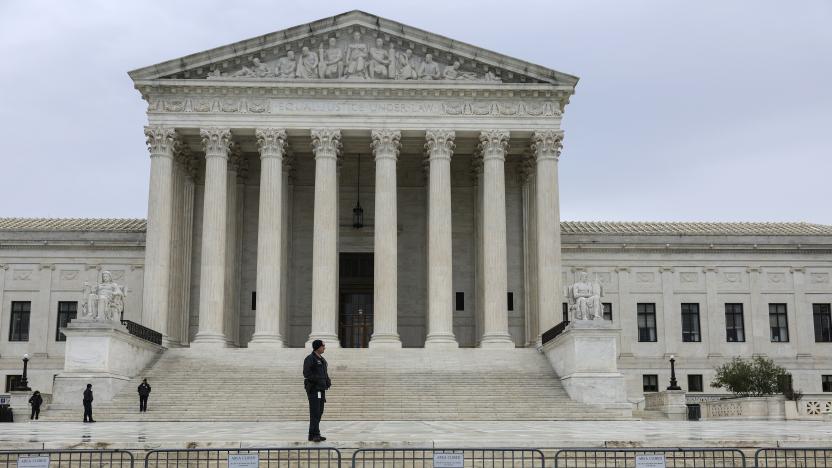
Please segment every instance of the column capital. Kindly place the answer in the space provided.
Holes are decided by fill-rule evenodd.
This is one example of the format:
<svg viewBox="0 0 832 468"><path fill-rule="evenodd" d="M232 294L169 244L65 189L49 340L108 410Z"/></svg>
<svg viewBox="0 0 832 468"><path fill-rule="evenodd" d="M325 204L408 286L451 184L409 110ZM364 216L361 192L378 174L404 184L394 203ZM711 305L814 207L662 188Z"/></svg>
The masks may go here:
<svg viewBox="0 0 832 468"><path fill-rule="evenodd" d="M279 128L264 128L260 129L256 129L255 134L256 137L261 159L273 157L276 158L283 158L287 147L287 135L285 129Z"/></svg>
<svg viewBox="0 0 832 468"><path fill-rule="evenodd" d="M497 159L504 160L509 146L509 130L494 129L482 131L479 136L480 142L478 147L482 156L483 160Z"/></svg>
<svg viewBox="0 0 832 468"><path fill-rule="evenodd" d="M177 137L175 129L171 127L161 126L145 126L144 131L146 138L146 143L150 152L150 157L167 157L172 159L176 150L180 143Z"/></svg>
<svg viewBox="0 0 832 468"><path fill-rule="evenodd" d="M312 146L315 159L324 158L329 158L336 159L340 153L342 145L341 140L341 133L339 129L329 128L316 128L311 130Z"/></svg>
<svg viewBox="0 0 832 468"><path fill-rule="evenodd" d="M428 129L426 132L426 139L425 148L428 160L446 159L450 160L455 147L455 131L447 129Z"/></svg>
<svg viewBox="0 0 832 468"><path fill-rule="evenodd" d="M230 129L226 128L212 127L200 129L200 134L205 150L206 158L217 157L228 158L228 153L232 144Z"/></svg>
<svg viewBox="0 0 832 468"><path fill-rule="evenodd" d="M376 160L387 158L397 159L400 147L401 132L399 130L381 129L376 129L371 131L371 147Z"/></svg>
<svg viewBox="0 0 832 468"><path fill-rule="evenodd" d="M563 131L548 130L546 131L537 131L533 133L531 140L531 148L535 158L537 161L544 160L558 160L562 147Z"/></svg>

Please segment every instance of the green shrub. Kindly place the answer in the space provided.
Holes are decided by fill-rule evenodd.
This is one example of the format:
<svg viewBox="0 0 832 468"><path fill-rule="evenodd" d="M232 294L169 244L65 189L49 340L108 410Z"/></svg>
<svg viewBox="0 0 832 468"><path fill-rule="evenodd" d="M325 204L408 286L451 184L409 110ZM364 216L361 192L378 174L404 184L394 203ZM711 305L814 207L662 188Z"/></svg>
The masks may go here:
<svg viewBox="0 0 832 468"><path fill-rule="evenodd" d="M724 388L739 397L758 396L766 396L781 393L783 389L783 382L787 380L789 376L785 369L777 365L770 359L761 356L757 356L751 359L734 358L729 362L718 367L714 379L711 383L712 388Z"/></svg>

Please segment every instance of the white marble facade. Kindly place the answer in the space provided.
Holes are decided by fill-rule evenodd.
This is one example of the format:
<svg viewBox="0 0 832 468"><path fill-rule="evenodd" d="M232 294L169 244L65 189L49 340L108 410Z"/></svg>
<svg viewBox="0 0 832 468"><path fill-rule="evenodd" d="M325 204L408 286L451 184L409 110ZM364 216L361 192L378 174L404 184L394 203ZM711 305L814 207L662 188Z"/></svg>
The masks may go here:
<svg viewBox="0 0 832 468"><path fill-rule="evenodd" d="M557 166L564 138L560 121L578 78L363 13L350 13L130 72L148 108L146 129L151 170L148 225L98 221L86 227L42 221L1 220L0 229L0 374L16 374L17 357L27 351L42 360L32 371L34 383L47 389L64 347L55 338L57 301L82 299L79 285L108 268L130 289L124 316L163 333L167 346L244 347L299 347L318 337L339 344L339 253L373 253L374 347L538 347L541 333L562 321L563 288L582 271L599 278L618 334L619 366L630 395L641 395L643 374L658 374L660 388L668 381L666 358L676 354L682 387L687 373L703 374L706 393L713 367L735 355L769 354L791 370L804 392L821 392L820 374L832 374L832 343L814 342L812 303L832 303L832 227L803 224L665 223L560 223ZM29 342L8 341L11 301L32 301ZM791 339L785 343L770 342L767 303L787 303ZM726 342L724 303L744 304L745 342ZM682 342L680 304L699 303L701 341ZM656 342L638 342L637 303L656 304ZM352 209L358 198L364 210L364 228L352 228ZM464 307L457 309L457 293L462 293Z"/></svg>

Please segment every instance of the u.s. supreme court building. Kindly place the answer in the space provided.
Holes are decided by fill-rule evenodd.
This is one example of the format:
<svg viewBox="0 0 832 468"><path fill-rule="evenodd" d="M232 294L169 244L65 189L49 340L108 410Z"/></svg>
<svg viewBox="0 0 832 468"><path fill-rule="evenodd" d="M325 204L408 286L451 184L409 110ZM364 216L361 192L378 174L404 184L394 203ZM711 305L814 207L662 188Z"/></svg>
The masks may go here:
<svg viewBox="0 0 832 468"><path fill-rule="evenodd" d="M408 352L452 356L461 353L499 366L499 356L520 353L545 362L543 334L569 318L566 289L582 278L600 289L605 334L613 334L615 370L630 402L667 385L669 356L676 356L678 380L688 394L717 392L708 386L715 367L735 356L767 355L792 372L795 387L813 395L832 391L832 226L803 223L675 223L562 221L557 180L585 176L558 172L558 159L570 156L561 123L579 78L359 11L355 11L129 72L146 106L150 177L148 219L0 219L0 370L9 386L19 380L21 355L30 355L29 386L50 394L56 375L66 371L64 326L79 315L86 299L83 283L100 284L104 270L125 290L123 318L163 335L162 356L195 352L212 356L246 354L279 357L323 338L334 358L348 348L395 357ZM122 372L124 381L138 377L142 367ZM550 350L549 358L559 375L562 369ZM360 354L341 354L343 363Z"/></svg>

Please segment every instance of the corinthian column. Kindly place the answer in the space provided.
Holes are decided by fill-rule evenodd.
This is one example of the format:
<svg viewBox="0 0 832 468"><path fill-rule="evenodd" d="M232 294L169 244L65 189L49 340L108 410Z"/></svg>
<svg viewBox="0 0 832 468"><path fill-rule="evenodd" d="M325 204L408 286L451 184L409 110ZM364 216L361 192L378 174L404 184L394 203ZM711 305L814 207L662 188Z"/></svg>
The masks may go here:
<svg viewBox="0 0 832 468"><path fill-rule="evenodd" d="M533 133L531 146L536 163L536 174L535 178L536 190L535 204L536 208L537 274L537 302L539 322L538 333L542 334L561 321L561 250L558 183L558 160L562 145L562 133L558 131L543 131Z"/></svg>
<svg viewBox="0 0 832 468"><path fill-rule="evenodd" d="M374 231L374 328L369 347L401 347L401 343L397 330L397 243L398 239L397 216L397 181L396 166L400 145L401 131L385 130L372 130L372 148L376 161Z"/></svg>
<svg viewBox="0 0 832 468"><path fill-rule="evenodd" d="M143 294L142 322L145 326L161 333L167 341L167 327L171 270L171 258L173 207L173 158L177 145L176 134L173 128L158 126L147 126L145 130L151 161L150 187L149 195Z"/></svg>
<svg viewBox="0 0 832 468"><path fill-rule="evenodd" d="M504 161L508 146L509 132L504 130L489 130L481 132L479 146L483 161L483 200L482 227L483 245L484 331L480 347L501 348L513 348L514 344L508 332L507 301L507 259Z"/></svg>
<svg viewBox="0 0 832 468"><path fill-rule="evenodd" d="M199 328L193 344L207 344L223 347L226 343L223 331L223 313L225 290L225 275L227 203L227 172L228 154L231 142L231 134L228 128L209 128L200 130L205 150L206 158L200 276L199 317Z"/></svg>
<svg viewBox="0 0 832 468"><path fill-rule="evenodd" d="M269 128L256 130L256 137L260 151L261 168L258 229L256 290L258 295L254 334L248 347L266 345L280 348L284 345L280 321L281 297L282 290L283 262L281 249L283 240L283 160L287 139L286 132L282 129Z"/></svg>
<svg viewBox="0 0 832 468"><path fill-rule="evenodd" d="M428 228L428 332L425 344L425 348L457 348L458 344L453 332L452 272L452 227L450 162L454 147L455 131L435 129L426 131L426 149L429 163Z"/></svg>
<svg viewBox="0 0 832 468"><path fill-rule="evenodd" d="M337 308L338 280L337 233L338 228L337 179L337 159L341 146L341 130L324 128L311 130L313 152L315 159L315 177L313 251L312 320L309 341L321 339L331 348L340 346L337 334L338 313Z"/></svg>

